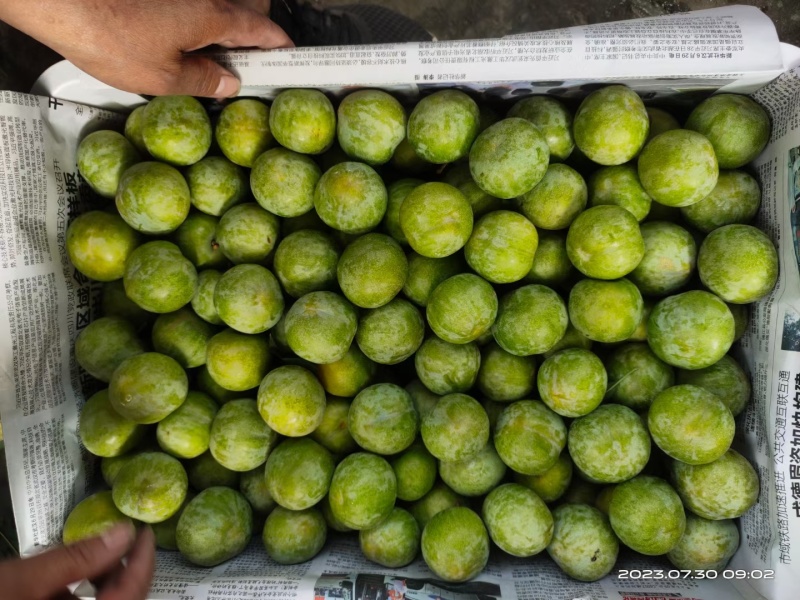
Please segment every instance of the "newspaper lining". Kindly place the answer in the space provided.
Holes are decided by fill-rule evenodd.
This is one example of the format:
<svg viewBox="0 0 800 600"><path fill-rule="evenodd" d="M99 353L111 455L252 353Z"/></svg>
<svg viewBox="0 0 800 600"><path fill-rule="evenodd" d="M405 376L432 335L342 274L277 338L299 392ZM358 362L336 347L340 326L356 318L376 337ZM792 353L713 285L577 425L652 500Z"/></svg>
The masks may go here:
<svg viewBox="0 0 800 600"><path fill-rule="evenodd" d="M421 86L443 84L451 87L464 82L469 88L478 82L486 84L508 82L545 82L551 88L563 87L567 73L572 86L576 81L618 78L622 72L627 79L680 78L690 75L694 79L738 79L750 73L778 75L783 69L777 36L769 18L750 6L734 6L729 8L539 32L499 39L377 45L352 47L296 48L272 51L226 52L215 57L241 77L246 93L251 90L263 93L264 88L278 89L291 86L333 87L410 85ZM314 69L311 79L308 69Z"/></svg>
<svg viewBox="0 0 800 600"><path fill-rule="evenodd" d="M245 93L269 97L282 87L312 84L335 93L346 87L376 85L410 96L430 88L460 86L501 99L543 92L581 96L605 77L631 83L648 100L665 98L677 103L697 90L761 88L752 95L771 112L773 137L755 166L764 192L759 224L778 245L782 271L774 293L753 307L750 326L738 350L753 381L753 399L740 419L735 445L757 466L762 486L758 504L741 519L742 543L728 570L714 581L682 579L663 558L645 559L622 553L617 567L635 570L629 579L613 576L592 584L572 581L544 556L516 560L497 552L478 581L455 587L436 582L421 560L404 569L386 570L362 558L354 537L330 541L323 553L307 564L287 567L273 563L264 553L258 533L244 554L211 570L193 567L176 553L160 552L150 598L177 600L311 598L350 600L375 597L468 599L481 598L627 598L662 597L713 600L766 597L772 600L795 600L800 594L800 251L800 64L783 66L774 28L765 16L752 7L733 7L667 17L541 33L489 41L404 45L406 63L387 62L400 47L341 48L228 54L226 60L243 78ZM74 505L94 489L96 464L81 447L77 434L78 413L93 380L78 369L72 349L75 335L99 313L97 286L71 267L64 251L65 228L72 217L98 205L77 174L75 155L78 140L94 129L120 126L123 115L100 108L114 93L93 94L91 83L81 104L55 98L0 91L0 400L13 505L23 555L34 554L58 542L64 519ZM636 59L636 53L659 52L659 40L677 28L683 31L681 57ZM81 586L77 594L93 598L90 586ZM571 48L542 61L553 48ZM354 60L362 62L342 65L320 61ZM588 51L615 47L615 52Z"/></svg>

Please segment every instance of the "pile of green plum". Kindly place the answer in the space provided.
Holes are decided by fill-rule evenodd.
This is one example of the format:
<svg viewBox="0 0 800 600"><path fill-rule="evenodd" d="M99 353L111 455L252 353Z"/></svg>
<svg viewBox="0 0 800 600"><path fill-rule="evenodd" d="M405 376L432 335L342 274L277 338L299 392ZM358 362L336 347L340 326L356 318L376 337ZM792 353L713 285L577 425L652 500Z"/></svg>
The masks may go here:
<svg viewBox="0 0 800 600"><path fill-rule="evenodd" d="M268 557L284 565L310 560L324 547L329 531L357 533L365 557L389 569L407 565L420 554L436 576L449 581L467 581L485 568L492 544L517 557L546 552L572 578L595 581L613 570L621 543L644 555L664 555L680 569L723 569L739 545L736 519L756 503L760 485L754 466L732 447L736 419L752 395L748 376L729 350L747 329L748 305L771 293L779 272L777 252L769 238L751 224L761 203L759 184L743 167L763 150L771 130L766 112L747 97L720 93L697 105L682 128L672 114L645 105L632 89L613 84L589 94L574 111L549 96L523 98L504 116L457 90L436 91L408 109L383 90L357 90L335 104L312 88L282 91L270 105L257 99L238 99L211 116L197 99L183 96L158 97L131 113L122 133L106 130L88 134L77 149L80 174L110 206L75 217L67 231L67 252L78 271L104 284L103 315L80 332L74 350L78 364L107 387L85 401L78 430L84 447L99 458L108 487L77 504L64 525L65 544L100 533L117 521L151 524L161 548L178 550L195 565L214 566L239 554L260 531Z"/></svg>

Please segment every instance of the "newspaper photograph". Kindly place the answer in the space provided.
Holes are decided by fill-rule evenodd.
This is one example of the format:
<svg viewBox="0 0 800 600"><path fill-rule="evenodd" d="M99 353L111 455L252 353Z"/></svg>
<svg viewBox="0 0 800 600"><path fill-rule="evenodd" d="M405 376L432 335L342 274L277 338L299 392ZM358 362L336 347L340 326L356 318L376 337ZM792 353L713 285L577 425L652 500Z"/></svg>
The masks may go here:
<svg viewBox="0 0 800 600"><path fill-rule="evenodd" d="M388 575L373 575L357 574L323 574L315 581L314 596L316 600L376 600L380 599L395 600L429 600L433 598L445 600L499 600L503 598L499 584L478 581L468 582L464 584L450 584L441 581L406 578Z"/></svg>
<svg viewBox="0 0 800 600"><path fill-rule="evenodd" d="M753 383L752 399L738 419L735 446L757 469L761 487L757 504L740 519L741 545L727 569L714 580L669 576L671 565L663 556L648 559L623 550L611 576L589 584L569 578L545 554L518 560L495 549L486 570L474 580L456 585L438 580L421 559L402 569L388 570L366 560L359 550L357 535L330 536L324 550L307 564L279 565L266 556L258 533L240 556L210 569L194 566L175 552L159 551L150 597L154 600L306 599L325 600L524 600L595 599L796 600L800 595L800 227L800 51L780 44L770 19L752 6L736 6L670 16L560 30L494 40L399 45L230 52L217 56L242 78L244 96L271 98L286 87L318 87L334 95L353 88L380 87L409 98L443 87L463 89L501 102L541 93L579 98L610 81L630 84L647 102L669 107L692 104L718 90L751 94L770 114L773 136L754 164L763 195L757 224L775 243L780 257L780 279L770 295L752 306L749 326L736 351ZM47 72L30 95L0 91L0 404L11 494L21 554L28 557L60 543L65 517L78 502L97 488L99 465L81 445L77 430L81 406L98 383L77 366L73 349L76 336L100 313L99 286L73 268L65 250L66 227L80 213L103 206L77 172L77 142L93 130L122 127L126 112L145 99L117 92L68 65ZM74 592L81 598L94 598L93 588L85 582Z"/></svg>

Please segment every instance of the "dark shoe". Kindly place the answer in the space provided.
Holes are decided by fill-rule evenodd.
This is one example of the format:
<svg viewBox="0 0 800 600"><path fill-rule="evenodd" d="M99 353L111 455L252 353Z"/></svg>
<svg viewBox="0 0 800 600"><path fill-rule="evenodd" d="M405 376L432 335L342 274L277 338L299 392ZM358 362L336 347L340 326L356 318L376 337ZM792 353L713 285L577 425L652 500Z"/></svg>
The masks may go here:
<svg viewBox="0 0 800 600"><path fill-rule="evenodd" d="M353 4L323 9L293 0L273 0L269 18L282 27L297 46L327 46L393 43L416 41L431 41L433 36L413 20L389 9L379 6L367 4Z"/></svg>

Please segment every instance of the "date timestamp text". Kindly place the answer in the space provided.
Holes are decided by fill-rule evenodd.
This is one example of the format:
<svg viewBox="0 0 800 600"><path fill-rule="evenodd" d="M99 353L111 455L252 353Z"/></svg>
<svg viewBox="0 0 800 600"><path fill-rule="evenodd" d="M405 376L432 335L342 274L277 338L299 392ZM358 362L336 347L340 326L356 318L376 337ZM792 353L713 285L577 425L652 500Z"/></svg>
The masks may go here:
<svg viewBox="0 0 800 600"><path fill-rule="evenodd" d="M619 579L630 580L663 580L686 579L704 579L711 580L718 579L733 580L756 579L773 579L775 571L770 569L761 570L757 569L751 570L734 569L716 570L681 569L620 569L617 575Z"/></svg>

